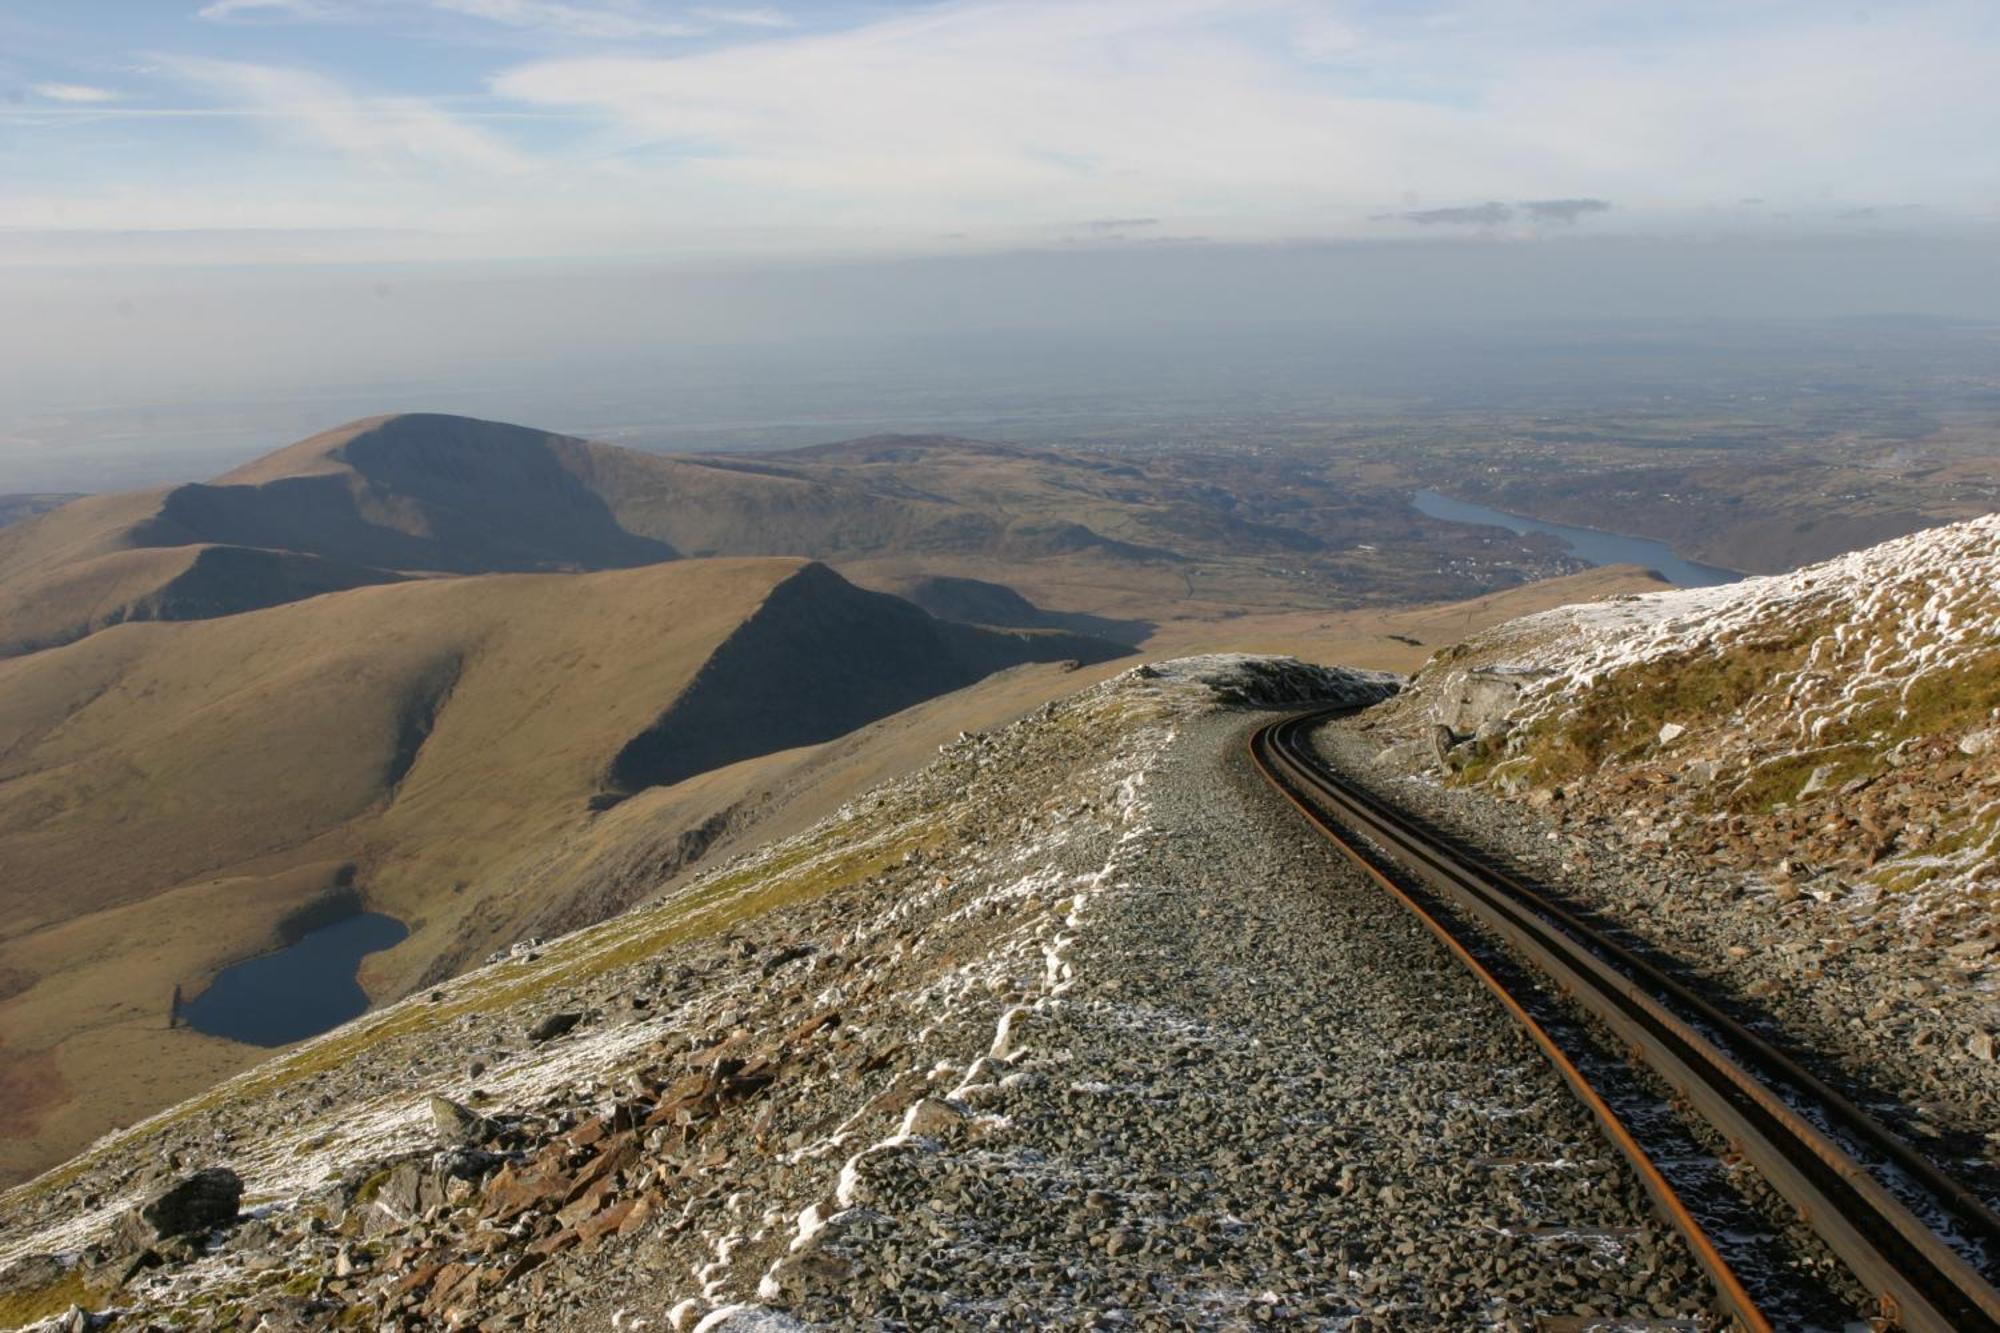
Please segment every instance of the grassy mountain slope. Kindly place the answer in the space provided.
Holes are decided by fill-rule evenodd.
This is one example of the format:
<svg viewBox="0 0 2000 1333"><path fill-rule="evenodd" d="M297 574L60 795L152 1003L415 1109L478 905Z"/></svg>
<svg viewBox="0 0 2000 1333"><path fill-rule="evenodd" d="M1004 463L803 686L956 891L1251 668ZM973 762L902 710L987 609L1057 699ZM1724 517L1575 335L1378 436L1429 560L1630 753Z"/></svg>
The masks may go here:
<svg viewBox="0 0 2000 1333"><path fill-rule="evenodd" d="M334 894L350 894L409 923L411 938L367 963L371 994L397 994L438 969L513 940L528 924L596 893L586 864L568 878L538 872L548 851L589 829L617 798L721 764L817 742L1016 662L1112 656L1116 648L1073 636L990 632L940 624L907 603L855 588L823 568L793 559L683 561L601 573L412 580L194 624L126 624L70 645L0 663L0 1047L0 1099L20 1123L0 1167L17 1169L146 1099L126 1066L135 1050L159 1044L170 989L272 945L287 918ZM147 1077L186 1089L250 1054L180 1032L167 1055L145 1063Z"/></svg>

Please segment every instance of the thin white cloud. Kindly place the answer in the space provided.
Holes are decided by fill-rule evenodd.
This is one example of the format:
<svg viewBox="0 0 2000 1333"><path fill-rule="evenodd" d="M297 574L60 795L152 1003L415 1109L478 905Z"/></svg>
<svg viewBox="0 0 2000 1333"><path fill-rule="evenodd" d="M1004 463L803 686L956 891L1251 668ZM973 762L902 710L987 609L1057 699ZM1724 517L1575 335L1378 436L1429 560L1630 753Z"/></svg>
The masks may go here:
<svg viewBox="0 0 2000 1333"><path fill-rule="evenodd" d="M1301 59L1311 62L1333 62L1355 58L1367 47L1366 39L1359 30L1328 15L1303 16L1293 29L1292 40L1293 49Z"/></svg>
<svg viewBox="0 0 2000 1333"><path fill-rule="evenodd" d="M242 14L259 13L283 14L299 18L320 18L329 16L330 11L317 0L212 0L196 12L196 17L207 21L223 21Z"/></svg>
<svg viewBox="0 0 2000 1333"><path fill-rule="evenodd" d="M1678 21L1638 23L1600 0L1436 0L1427 12L1326 0L941 0L829 29L804 5L793 28L753 0L428 0L217 0L207 8L247 24L258 8L349 20L399 12L446 56L525 48L549 53L499 72L485 96L376 97L314 72L212 60L160 62L206 95L159 107L23 101L0 118L52 124L107 118L215 118L219 128L96 174L133 188L91 213L92 187L54 158L31 184L52 228L94 217L172 215L180 226L232 226L238 202L179 193L188 144L246 196L296 198L301 224L429 229L524 254L939 247L939 236L968 236L964 250L1108 237L1074 220L1160 218L1145 234L1251 241L1386 235L1533 237L1555 230L1575 201L1612 201L1580 224L1604 235L1690 234L1742 226L1741 197L1768 198L1771 229L1854 228L1840 213L1880 200L1923 202L1929 211L1894 223L1911 231L1995 226L2000 97L1988 74L1999 49L1982 26L1985 0L1914 0L1894 18L1863 23L1810 0L1662 0ZM678 37L700 24L707 39L659 56L645 38ZM220 124L232 119L262 126L286 151ZM1469 224L1424 226L1499 202ZM18 184L0 212L18 214L30 188Z"/></svg>
<svg viewBox="0 0 2000 1333"><path fill-rule="evenodd" d="M562 0L430 0L436 8L513 27L548 30L576 37L617 40L653 37L683 37L701 34L704 28L634 5L592 5L567 3Z"/></svg>
<svg viewBox="0 0 2000 1333"><path fill-rule="evenodd" d="M40 83L31 86L30 91L40 98L68 104L103 104L115 102L121 99L122 93L94 86L66 83Z"/></svg>
<svg viewBox="0 0 2000 1333"><path fill-rule="evenodd" d="M260 116L282 130L377 167L448 166L514 173L527 165L526 159L501 139L421 99L405 97L365 98L353 93L335 81L308 71L252 63L160 56L161 67L231 107Z"/></svg>
<svg viewBox="0 0 2000 1333"><path fill-rule="evenodd" d="M1793 195L1850 191L1920 198L1927 183L1965 210L1990 197L1993 179L1978 144L2000 136L2000 103L1987 76L1992 49L1964 39L1964 7L1945 0L1897 23L1864 25L1814 6L1773 3L1751 21L1654 26L1626 41L1605 35L1617 17L1591 5L1501 3L1460 9L1461 22L1441 28L1385 13L1332 23L1325 0L964 0L840 30L757 40L679 56L541 60L503 73L494 90L523 104L592 110L635 151L651 152L664 189L683 199L699 185L731 192L763 216L922 220L937 229L1097 214L1240 221L1269 235L1366 230L1369 215L1489 199L1616 198L1615 229L1682 221L1714 203L1781 183Z"/></svg>
<svg viewBox="0 0 2000 1333"><path fill-rule="evenodd" d="M1293 43L1332 44L1309 0L1104 0L1084 6L1061 0L988 1L927 9L853 30L751 42L675 58L605 58L538 62L503 74L495 91L530 105L594 108L634 139L694 146L700 153L685 170L737 188L780 193L785 207L892 216L922 206L943 226L1002 216L1187 216L1259 211L1284 217L1284 226L1348 202L1377 181L1404 185L1413 153L1442 179L1486 193L1523 193L1522 164L1496 161L1476 135L1452 142L1454 114L1421 102L1347 96L1297 60ZM1524 185L1534 193L1565 194L1579 187L1565 177Z"/></svg>
<svg viewBox="0 0 2000 1333"><path fill-rule="evenodd" d="M782 29L794 26L794 21L780 9L767 7L745 8L721 7L701 7L692 11L697 18L719 24L764 29Z"/></svg>

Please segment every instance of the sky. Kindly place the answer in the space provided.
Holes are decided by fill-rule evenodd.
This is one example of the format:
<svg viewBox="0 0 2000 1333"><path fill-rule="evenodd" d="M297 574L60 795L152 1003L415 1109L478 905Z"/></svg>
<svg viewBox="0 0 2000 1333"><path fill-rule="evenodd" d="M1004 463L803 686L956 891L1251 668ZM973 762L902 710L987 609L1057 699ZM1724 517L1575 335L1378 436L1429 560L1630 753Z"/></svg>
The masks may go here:
<svg viewBox="0 0 2000 1333"><path fill-rule="evenodd" d="M924 425L910 403L936 403L939 422L1050 391L1019 366L1112 367L1132 400L1178 387L1224 340L1337 340L1378 323L1903 315L2000 320L2000 5L1962 0L708 0L0 0L0 491L72 480L91 487L194 468L158 459L225 434L239 451L367 411L462 406L568 429L624 420L663 430L703 394L721 419L813 426L814 397L869 348L842 401L898 397L873 419ZM1175 343L1149 383L1130 349Z"/></svg>
<svg viewBox="0 0 2000 1333"><path fill-rule="evenodd" d="M2000 223L2000 6L1981 0L1856 5L1827 0L877 0L4 0L0 24L0 262L411 260L940 253L1039 245L1108 246L1441 236L1524 239L1573 234L1675 235L1982 231Z"/></svg>

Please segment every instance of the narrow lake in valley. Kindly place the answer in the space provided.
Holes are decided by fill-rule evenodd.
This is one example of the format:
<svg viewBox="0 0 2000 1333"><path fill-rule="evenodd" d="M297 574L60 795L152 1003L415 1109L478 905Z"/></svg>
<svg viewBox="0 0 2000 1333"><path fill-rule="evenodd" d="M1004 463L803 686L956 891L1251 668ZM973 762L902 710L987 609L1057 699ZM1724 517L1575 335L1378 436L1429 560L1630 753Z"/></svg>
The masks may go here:
<svg viewBox="0 0 2000 1333"><path fill-rule="evenodd" d="M1676 555L1668 543L1593 529L1556 524L1453 499L1433 491L1421 490L1413 498L1413 507L1427 516L1445 521L1503 527L1520 534L1544 533L1565 541L1572 555L1592 565L1635 564L1655 571L1671 582L1682 587L1709 586L1738 581L1744 576L1737 572L1693 562Z"/></svg>
<svg viewBox="0 0 2000 1333"><path fill-rule="evenodd" d="M249 1044L275 1047L316 1035L367 1011L368 999L355 977L363 956L394 946L409 934L407 926L391 916L363 911L305 933L294 945L226 968L204 992L179 1006L180 1018L197 1031Z"/></svg>

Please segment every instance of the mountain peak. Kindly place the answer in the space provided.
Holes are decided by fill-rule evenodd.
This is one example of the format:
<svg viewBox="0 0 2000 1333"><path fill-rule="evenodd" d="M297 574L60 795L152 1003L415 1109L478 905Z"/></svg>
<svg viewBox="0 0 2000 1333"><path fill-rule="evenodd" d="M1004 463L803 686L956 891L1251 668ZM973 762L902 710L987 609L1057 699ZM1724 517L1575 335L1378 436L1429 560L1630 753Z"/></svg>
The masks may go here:
<svg viewBox="0 0 2000 1333"><path fill-rule="evenodd" d="M513 450L545 450L558 446L584 446L581 440L534 428L451 414L424 412L373 415L346 423L255 459L214 479L212 485L256 485L289 478L317 475L349 469L365 472L370 464L384 463L400 452L459 452L495 454Z"/></svg>

